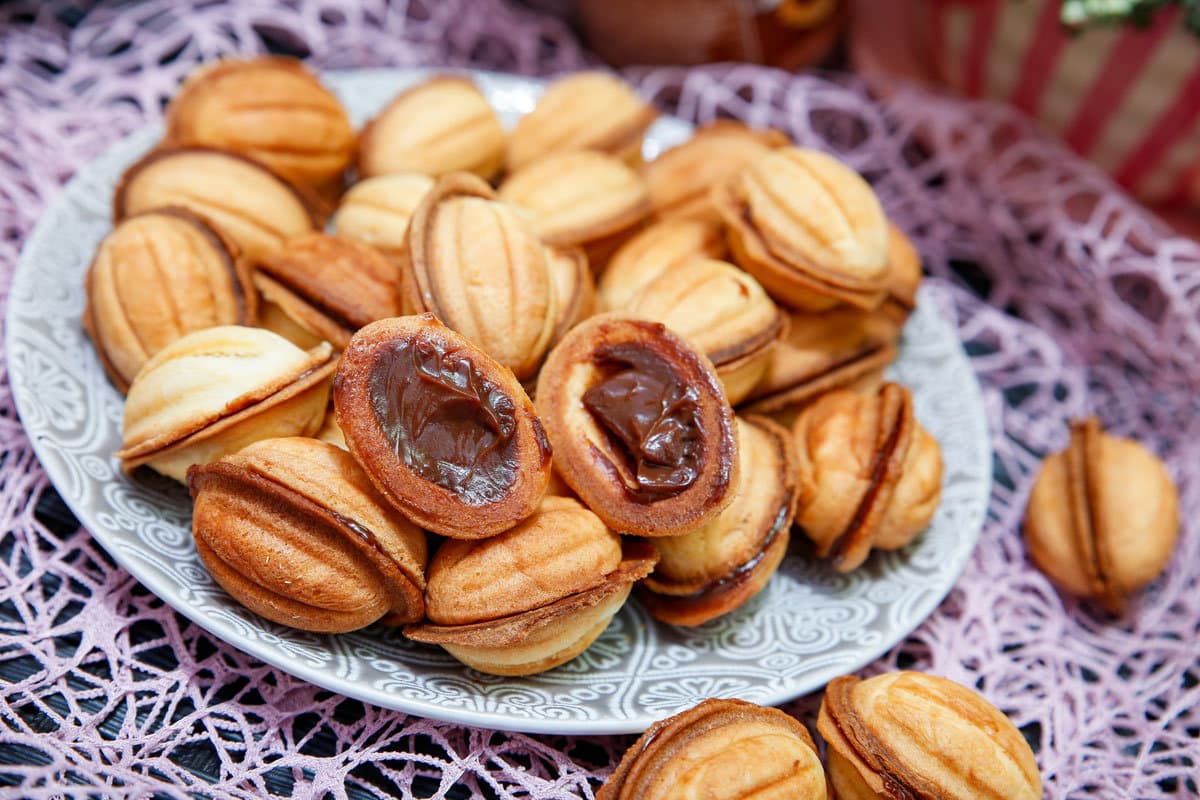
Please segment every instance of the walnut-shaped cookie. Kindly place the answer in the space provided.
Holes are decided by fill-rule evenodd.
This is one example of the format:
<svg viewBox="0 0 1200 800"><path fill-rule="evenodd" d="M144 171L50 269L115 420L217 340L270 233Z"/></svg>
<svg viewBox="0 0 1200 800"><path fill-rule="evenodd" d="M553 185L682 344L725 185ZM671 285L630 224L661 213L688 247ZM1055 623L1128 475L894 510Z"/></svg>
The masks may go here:
<svg viewBox="0 0 1200 800"><path fill-rule="evenodd" d="M453 538L471 539L491 537L516 525L535 510L549 481L551 448L531 402L514 375L469 341L428 314L380 320L357 332L339 362L333 392L337 423L348 447L386 499L423 528Z"/></svg>
<svg viewBox="0 0 1200 800"><path fill-rule="evenodd" d="M659 323L603 314L574 327L551 352L538 378L537 407L553 447L558 472L577 494L613 531L641 536L675 536L694 530L715 518L731 502L738 479L738 452L734 417L711 363L688 343Z"/></svg>
<svg viewBox="0 0 1200 800"><path fill-rule="evenodd" d="M1036 758L1019 730L1002 712L977 693L946 678L917 672L893 672L862 680L854 676L838 677L827 686L818 717L818 731L827 744L828 775L838 800L892 800L896 798L925 798L941 800L977 800L982 797L1009 800L1041 800L1042 788Z"/></svg>
<svg viewBox="0 0 1200 800"><path fill-rule="evenodd" d="M497 537L476 541L445 541L430 563L426 596L426 623L405 628L405 635L417 641L440 645L458 660L475 669L496 675L527 675L545 671L579 656L603 631L628 597L632 584L650 572L657 557L646 543L626 542L606 528L596 515L571 498L547 496L530 518Z"/></svg>
<svg viewBox="0 0 1200 800"><path fill-rule="evenodd" d="M595 313L595 285L593 275L584 252L577 247L546 247L546 263L554 287L556 314L556 321L551 343L557 342L572 327Z"/></svg>
<svg viewBox="0 0 1200 800"><path fill-rule="evenodd" d="M786 554L794 511L796 472L794 450L790 432L765 417L738 418L739 478L732 503L711 522L688 534L651 540L661 557L654 572L637 586L637 596L654 618L676 625L700 625L736 609L764 588Z"/></svg>
<svg viewBox="0 0 1200 800"><path fill-rule="evenodd" d="M241 604L272 621L303 630L334 633L355 630L377 621L400 626L423 618L427 536L382 499L347 451L312 438L291 437L259 441L217 462L194 466L188 471L187 482L194 501L193 530L197 551L213 578Z"/></svg>
<svg viewBox="0 0 1200 800"><path fill-rule="evenodd" d="M788 145L790 141L783 132L771 129L759 130L733 120L716 120L699 128L690 139L664 152L643 167L642 174L648 187L655 214L662 219L697 219L715 224L720 222L720 215L711 199L712 187L727 180L746 164L774 149Z"/></svg>
<svg viewBox="0 0 1200 800"><path fill-rule="evenodd" d="M594 271L601 271L615 250L636 232L650 211L649 199L644 183L635 171L613 157L589 150L551 155L528 164L508 177L499 189L499 199L528 210L537 232L549 245L582 246Z"/></svg>
<svg viewBox="0 0 1200 800"><path fill-rule="evenodd" d="M150 359L132 382L125 403L121 450L115 454L127 473L143 465L182 482L189 466L214 461L265 438L312 435L321 425L329 394L329 380L336 366L331 348L326 342L306 352L271 331L239 326L221 326L194 331L168 345Z"/></svg>
<svg viewBox="0 0 1200 800"><path fill-rule="evenodd" d="M778 149L747 164L730 179L714 188L713 198L728 228L728 239L737 263L755 276L777 301L801 311L823 311L843 302L866 310L879 306L886 296L889 273L888 250L888 222L873 189L860 175L829 155L813 150L789 147Z"/></svg>
<svg viewBox="0 0 1200 800"><path fill-rule="evenodd" d="M1180 532L1179 495L1165 464L1139 442L1106 433L1095 418L1073 422L1068 449L1047 457L1034 483L1024 521L1025 542L1035 563L1055 584L1071 594L1095 600L1115 615L1123 612L1127 598L1160 575L1170 559Z"/></svg>
<svg viewBox="0 0 1200 800"><path fill-rule="evenodd" d="M813 542L820 557L829 559L836 570L847 573L862 564L873 548L894 550L907 544L929 525L941 497L942 458L938 442L914 419L911 391L895 383L885 383L874 396L843 390L827 393L797 416L793 428L798 468L797 524Z"/></svg>
<svg viewBox="0 0 1200 800"><path fill-rule="evenodd" d="M441 177L415 211L409 226L407 256L403 264L403 309L406 314L433 313L449 327L462 334L522 380L532 377L549 347L558 322L555 284L548 267L546 249L526 219L515 208L496 200L492 190L483 180L463 172Z"/></svg>
<svg viewBox="0 0 1200 800"><path fill-rule="evenodd" d="M706 355L715 367L730 403L736 405L754 388L769 365L774 347L786 332L786 317L751 275L726 262L708 258L697 258L671 265L642 287L625 308L627 315L659 321L685 338Z"/></svg>
<svg viewBox="0 0 1200 800"><path fill-rule="evenodd" d="M348 239L319 232L312 232L287 241L282 248L258 263L254 280L264 299L274 304L299 327L332 344L338 349L344 349L354 332L373 321L400 314L399 273L397 266L372 247Z"/></svg>
<svg viewBox="0 0 1200 800"><path fill-rule="evenodd" d="M655 109L640 99L626 83L616 76L603 72L591 71L571 74L550 84L532 111L520 119L509 140L506 163L509 172L520 170L531 162L550 154L582 150L599 151L633 164L639 160L644 133L658 115Z"/></svg>
<svg viewBox="0 0 1200 800"><path fill-rule="evenodd" d="M660 222L650 225L633 236L618 249L609 261L597 286L599 311L623 311L643 287L665 271L684 261L697 257L723 259L727 252L724 236L719 226L699 221L686 219Z"/></svg>
<svg viewBox="0 0 1200 800"><path fill-rule="evenodd" d="M162 348L191 331L221 325L253 325L257 316L257 295L252 284L249 269L235 244L202 218L180 207L169 207L129 217L114 228L100 244L85 277L86 305L82 322L96 349L103 367L118 390L124 392L147 360Z"/></svg>
<svg viewBox="0 0 1200 800"><path fill-rule="evenodd" d="M340 191L343 173L352 161L356 145L356 134L342 105L299 60L285 57L265 56L247 59L228 59L198 68L189 75L166 109L165 145L172 146L206 146L251 157L294 184L308 186L324 194Z"/></svg>
<svg viewBox="0 0 1200 800"><path fill-rule="evenodd" d="M787 333L771 352L768 364L761 378L748 395L746 410L756 413L784 416L792 414L824 393L838 389L875 390L882 381L884 368L896 359L900 328L895 318L881 310L866 311L845 306L821 313L792 312L788 315Z"/></svg>
<svg viewBox="0 0 1200 800"><path fill-rule="evenodd" d="M407 233L410 219L427 192L433 187L434 180L427 175L419 173L398 173L367 178L353 185L345 193L331 220L335 234L375 247L391 259L399 261L405 256Z"/></svg>
<svg viewBox="0 0 1200 800"><path fill-rule="evenodd" d="M652 725L627 751L612 774L597 793L597 800L827 800L826 778L812 737L800 722L780 710L733 699L709 699L688 710Z"/></svg>
<svg viewBox="0 0 1200 800"><path fill-rule="evenodd" d="M169 205L182 206L207 219L234 240L253 264L281 247L286 240L317 228L319 221L309 197L265 166L249 158L208 148L188 147L153 151L125 171L113 199L114 221L119 222L129 216Z"/></svg>
<svg viewBox="0 0 1200 800"><path fill-rule="evenodd" d="M362 177L405 172L419 172L435 177L454 172L471 172L485 179L491 179L499 170L504 158L507 136L495 111L472 81L462 76L447 74L437 76L402 92L365 126L360 137L358 168Z"/></svg>

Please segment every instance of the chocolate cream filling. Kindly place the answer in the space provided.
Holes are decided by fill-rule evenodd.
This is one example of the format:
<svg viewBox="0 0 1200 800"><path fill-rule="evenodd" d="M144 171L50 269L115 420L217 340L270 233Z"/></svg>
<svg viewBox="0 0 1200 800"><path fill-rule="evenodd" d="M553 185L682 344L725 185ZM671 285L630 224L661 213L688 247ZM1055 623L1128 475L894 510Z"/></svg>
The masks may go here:
<svg viewBox="0 0 1200 800"><path fill-rule="evenodd" d="M625 487L637 502L652 502L679 494L696 482L703 465L703 433L700 427L698 390L683 381L663 358L643 348L629 344L614 344L599 349L594 356L597 365L607 372L607 377L583 393L583 404L609 435L616 451L624 456L631 480Z"/></svg>
<svg viewBox="0 0 1200 800"><path fill-rule="evenodd" d="M462 501L477 506L501 500L517 476L516 408L511 398L479 372L469 359L444 343L424 338L394 342L380 349L367 381L373 411L397 457L416 475L457 494Z"/></svg>

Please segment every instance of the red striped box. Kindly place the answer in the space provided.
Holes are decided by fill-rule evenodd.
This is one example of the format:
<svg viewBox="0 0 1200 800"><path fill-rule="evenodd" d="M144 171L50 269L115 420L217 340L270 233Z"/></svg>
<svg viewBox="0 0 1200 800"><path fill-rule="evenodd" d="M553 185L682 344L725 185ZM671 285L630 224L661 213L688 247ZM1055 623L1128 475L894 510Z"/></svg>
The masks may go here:
<svg viewBox="0 0 1200 800"><path fill-rule="evenodd" d="M1062 137L1073 149L1101 165L1137 197L1159 209L1200 209L1200 39L1182 27L1179 9L1173 6L1157 14L1148 28L1108 27L1072 32L1059 23L1060 0L858 0L852 25L852 56L863 71L915 78L947 86L964 95L1009 101Z"/></svg>

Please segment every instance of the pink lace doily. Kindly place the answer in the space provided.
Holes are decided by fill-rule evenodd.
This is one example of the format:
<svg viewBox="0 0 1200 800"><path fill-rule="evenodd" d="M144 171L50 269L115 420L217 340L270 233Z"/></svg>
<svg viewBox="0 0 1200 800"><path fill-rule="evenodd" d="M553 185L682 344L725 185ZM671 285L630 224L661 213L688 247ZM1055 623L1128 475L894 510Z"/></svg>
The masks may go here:
<svg viewBox="0 0 1200 800"><path fill-rule="evenodd" d="M854 80L793 75L748 65L630 71L641 92L684 118L701 121L723 114L784 128L800 142L830 149L873 179L887 210L919 245L946 313L955 320L983 384L993 435L996 480L987 527L966 572L948 599L908 640L871 668L927 668L976 688L1013 718L1037 750L1048 797L1193 797L1200 793L1200 672L1199 497L1200 429L1200 245L1176 237L1112 187L1108 179L1004 107L944 100L907 90L877 102ZM24 435L5 380L0 389L0 715L0 794L26 797L97 796L590 798L631 737L575 738L502 734L409 717L338 697L254 661L176 615L114 565L87 532L51 523L44 512L51 490ZM317 68L442 64L540 75L578 68L589 60L561 23L491 0L365 2L353 9L331 0L224 3L157 1L133 4L11 3L0 7L0 289L5 300L21 243L65 179L112 142L158 116L181 78L204 58L272 49L310 57ZM1116 621L1060 596L1029 563L1017 531L1040 455L1065 444L1069 417L1097 412L1112 431L1138 438L1167 459L1180 484L1185 529L1168 571ZM808 697L787 707L810 724L820 697Z"/></svg>

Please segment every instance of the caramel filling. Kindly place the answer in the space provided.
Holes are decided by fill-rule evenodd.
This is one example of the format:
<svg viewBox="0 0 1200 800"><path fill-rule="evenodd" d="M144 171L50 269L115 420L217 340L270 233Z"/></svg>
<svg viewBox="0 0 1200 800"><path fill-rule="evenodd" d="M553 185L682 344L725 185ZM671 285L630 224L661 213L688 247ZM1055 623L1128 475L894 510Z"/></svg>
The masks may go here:
<svg viewBox="0 0 1200 800"><path fill-rule="evenodd" d="M630 344L614 344L599 349L593 357L598 364L609 376L583 393L583 404L613 440L614 450L626 458L626 490L637 502L651 502L679 494L696 481L702 468L703 454L703 437L698 414L699 395L697 389L683 382L663 358L643 348Z"/></svg>
<svg viewBox="0 0 1200 800"><path fill-rule="evenodd" d="M379 349L367 383L374 414L399 461L420 477L457 494L464 503L477 506L500 500L514 481L517 471L516 415L513 401L497 386L482 376L468 358L444 343L424 338L394 342Z"/></svg>

